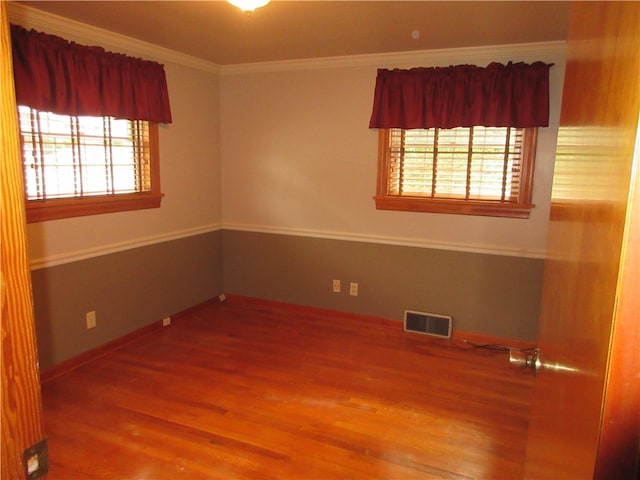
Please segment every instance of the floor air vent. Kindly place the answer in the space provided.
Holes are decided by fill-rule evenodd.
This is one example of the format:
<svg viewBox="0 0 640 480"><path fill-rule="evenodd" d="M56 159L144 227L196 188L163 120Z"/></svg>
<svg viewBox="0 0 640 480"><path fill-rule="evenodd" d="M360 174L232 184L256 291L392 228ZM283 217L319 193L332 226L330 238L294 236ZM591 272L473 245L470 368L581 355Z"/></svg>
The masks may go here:
<svg viewBox="0 0 640 480"><path fill-rule="evenodd" d="M408 310L405 310L404 319L404 330L407 331L447 338L451 338L452 324L452 317Z"/></svg>

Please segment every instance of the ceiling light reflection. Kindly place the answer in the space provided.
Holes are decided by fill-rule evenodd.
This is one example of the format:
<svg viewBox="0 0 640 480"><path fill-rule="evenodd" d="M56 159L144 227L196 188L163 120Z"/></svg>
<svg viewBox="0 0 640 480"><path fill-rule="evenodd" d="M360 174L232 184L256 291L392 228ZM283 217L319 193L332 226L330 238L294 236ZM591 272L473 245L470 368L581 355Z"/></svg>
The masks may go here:
<svg viewBox="0 0 640 480"><path fill-rule="evenodd" d="M239 8L244 11L249 12L253 11L258 8L262 7L268 4L271 0L226 0L231 4Z"/></svg>

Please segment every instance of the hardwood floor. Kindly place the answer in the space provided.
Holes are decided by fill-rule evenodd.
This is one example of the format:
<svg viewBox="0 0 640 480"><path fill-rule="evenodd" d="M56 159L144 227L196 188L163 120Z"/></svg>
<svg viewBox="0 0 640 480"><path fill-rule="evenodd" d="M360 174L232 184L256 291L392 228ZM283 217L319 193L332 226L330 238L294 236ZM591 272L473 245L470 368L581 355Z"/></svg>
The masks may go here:
<svg viewBox="0 0 640 480"><path fill-rule="evenodd" d="M522 477L532 375L510 368L505 354L476 350L444 340L402 331L401 323L365 320L318 311L294 310L238 300L203 305L175 319L173 324L43 384L44 420L49 443L50 480L101 479L362 479L517 479Z"/></svg>

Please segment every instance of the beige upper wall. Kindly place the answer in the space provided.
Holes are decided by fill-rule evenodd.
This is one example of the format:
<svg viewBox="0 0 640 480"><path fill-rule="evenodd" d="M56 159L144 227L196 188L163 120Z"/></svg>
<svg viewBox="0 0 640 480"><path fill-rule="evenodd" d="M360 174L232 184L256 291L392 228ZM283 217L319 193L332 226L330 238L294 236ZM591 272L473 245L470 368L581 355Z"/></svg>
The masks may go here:
<svg viewBox="0 0 640 480"><path fill-rule="evenodd" d="M108 49L157 61L165 65L173 119L173 124L160 127L160 155L161 189L164 194L161 208L57 220L28 225L29 248L33 268L71 261L137 246L212 230L221 227L221 192L219 127L220 91L217 70L202 62L85 25L40 13L21 10L13 5L9 21L87 45L100 45Z"/></svg>
<svg viewBox="0 0 640 480"><path fill-rule="evenodd" d="M29 244L32 261L53 263L90 256L110 250L159 241L217 228L221 220L221 195L219 149L219 92L217 75L173 64L165 64L172 110L173 124L160 127L160 159L161 189L164 195L161 208L57 220L28 225Z"/></svg>
<svg viewBox="0 0 640 480"><path fill-rule="evenodd" d="M551 187L564 69L564 47L557 44L540 44L533 47L529 45L427 52L409 58L405 55L352 59L354 66L329 65L325 63L287 64L238 69L222 76L221 102L222 158L223 183L222 188L223 222L225 226L241 229L425 246L438 248L537 257L543 257L545 252ZM377 211L372 200L376 187L377 131L368 128L377 68L443 65L466 63L485 65L492 61L541 61L556 64L551 70L551 105L550 127L540 129L533 196L536 206L528 220L441 214Z"/></svg>
<svg viewBox="0 0 640 480"><path fill-rule="evenodd" d="M28 228L32 265L37 268L215 229L221 227L425 246L458 250L542 257L545 250L551 181L564 68L564 47L556 43L349 57L316 61L289 62L223 68L86 25L34 11L19 11L11 4L10 21L86 44L101 45L108 49L160 61L166 68L175 123L160 129L162 191L166 194L160 209L84 217L31 224ZM531 61L540 60L556 63L551 70L551 126L540 131L534 195L536 206L529 220L376 211L372 199L375 190L377 133L368 127L376 68L463 63L484 64L511 60Z"/></svg>

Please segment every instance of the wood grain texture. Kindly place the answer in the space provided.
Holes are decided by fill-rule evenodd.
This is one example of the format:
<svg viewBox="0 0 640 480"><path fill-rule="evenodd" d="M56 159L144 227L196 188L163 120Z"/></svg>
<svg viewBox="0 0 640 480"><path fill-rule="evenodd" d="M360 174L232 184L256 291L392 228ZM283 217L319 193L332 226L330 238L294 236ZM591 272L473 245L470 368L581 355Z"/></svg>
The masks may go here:
<svg viewBox="0 0 640 480"><path fill-rule="evenodd" d="M610 478L638 480L640 473L640 315L640 235L640 175L636 168L632 185L632 193L629 204L626 238L619 281L619 300L616 306L614 331L610 356L600 441L594 479L605 480ZM640 151L636 150L635 165L640 165Z"/></svg>
<svg viewBox="0 0 640 480"><path fill-rule="evenodd" d="M5 1L0 4L1 17L0 21L1 47L0 78L0 143L1 165L0 180L1 196L0 201L1 209L0 216L1 230L0 241L2 294L1 305L1 360L2 364L1 389L2 404L1 423L1 477L8 479L24 479L25 471L22 458L25 450L44 438L41 414L41 402L38 372L32 296L27 252L25 210L19 145L17 131L16 109L11 57L11 49Z"/></svg>
<svg viewBox="0 0 640 480"><path fill-rule="evenodd" d="M638 317L627 310L616 322L616 304L622 297L620 269L628 220L638 223L637 217L627 217L630 181L634 167L634 153L640 108L640 2L573 2L565 81L553 184L550 228L543 286L538 340L543 366L535 382L527 455L526 478L572 478L635 479L638 442L638 378ZM624 439L625 424L629 424L632 436ZM628 286L626 294L637 298L637 290L631 293ZM596 464L601 461L603 469L596 474Z"/></svg>
<svg viewBox="0 0 640 480"><path fill-rule="evenodd" d="M410 478L431 479L518 478L522 477L531 374L509 368L506 355L464 348L460 343L402 332L401 326L318 311L310 312L233 299L223 303L207 303L176 318L172 324L42 385L52 479L213 478Z"/></svg>
<svg viewBox="0 0 640 480"><path fill-rule="evenodd" d="M617 289L618 299L615 307L614 326L607 379L607 389L604 400L602 429L594 478L605 480L611 478L621 479L630 478L637 480L640 476L640 297L640 215L640 125L637 126L635 152L631 151L631 141L627 143L634 164L626 216L626 223ZM626 14L627 31L634 33L626 44L630 55L635 51L636 79L636 95L640 95L640 9L640 5ZM636 104L640 106L640 99L636 98Z"/></svg>

